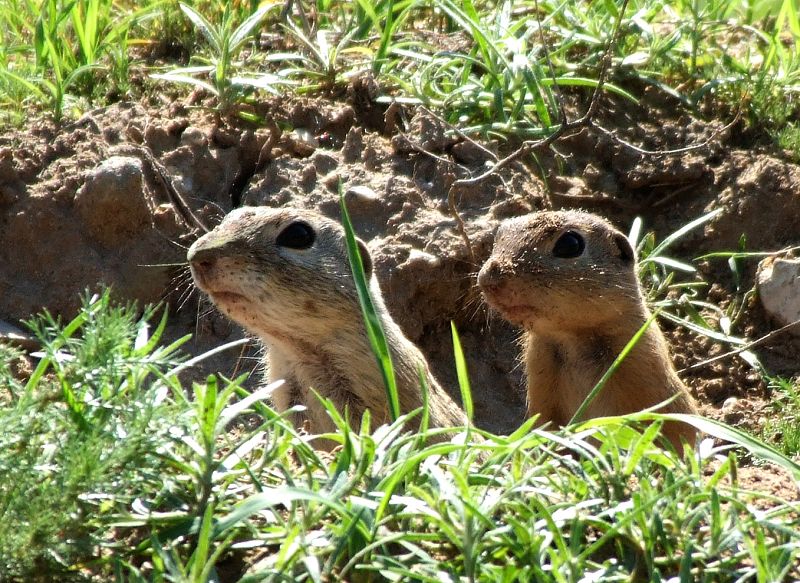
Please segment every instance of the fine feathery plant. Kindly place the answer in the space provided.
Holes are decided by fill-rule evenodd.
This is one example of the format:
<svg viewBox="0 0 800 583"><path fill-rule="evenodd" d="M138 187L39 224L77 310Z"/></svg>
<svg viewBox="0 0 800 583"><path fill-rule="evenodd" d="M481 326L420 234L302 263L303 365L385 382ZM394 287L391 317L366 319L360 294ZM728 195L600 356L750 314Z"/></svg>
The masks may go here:
<svg viewBox="0 0 800 583"><path fill-rule="evenodd" d="M131 487L134 483L140 493L159 491L158 464L154 454L179 418L162 385L145 386L177 361L177 349L185 339L161 347L160 343L166 320L165 314L152 332L147 322L156 312L148 307L140 318L133 306L113 306L108 292L85 300L79 314L65 325L45 313L29 323L42 345L37 366L23 384L8 367L0 367L0 421L0 513L5 529L0 541L0 572L11 580L32 580L47 572L52 578L67 580L94 558L97 543L109 535L108 517L135 500Z"/></svg>

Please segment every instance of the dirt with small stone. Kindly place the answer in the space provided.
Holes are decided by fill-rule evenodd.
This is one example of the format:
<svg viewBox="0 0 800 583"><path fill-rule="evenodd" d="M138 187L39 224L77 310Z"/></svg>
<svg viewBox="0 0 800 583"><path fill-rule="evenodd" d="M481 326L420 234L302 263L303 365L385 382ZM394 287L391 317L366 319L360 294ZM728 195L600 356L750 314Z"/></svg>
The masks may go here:
<svg viewBox="0 0 800 583"><path fill-rule="evenodd" d="M196 218L211 228L231 209L242 204L312 208L338 220L340 181L357 233L368 243L388 307L409 338L422 348L440 381L458 394L448 322L457 323L468 362L478 425L497 432L511 432L524 418L524 393L517 341L520 332L487 311L475 287L475 274L490 252L495 228L504 219L543 209L580 208L604 215L626 232L637 215L659 240L710 210L722 209L710 222L677 240L669 256L684 261L712 252L739 250L743 235L748 251L774 251L777 257L792 257L781 250L800 244L800 165L743 125L702 120L661 95L646 96L640 106L604 98L595 127L558 140L551 149L512 162L480 182L460 185L454 181L487 172L496 160L513 151L515 144L465 139L427 110L377 104L378 88L358 79L344 96L334 99L282 99L262 104L258 112L266 122L257 126L180 99L167 108L141 103L122 103L99 109L60 127L41 121L0 136L0 321L24 328L20 321L45 308L66 318L75 313L84 292L109 284L118 298L150 302L165 301L173 313L168 335L195 334L187 349L196 353L244 335L190 288L185 251L199 234L168 192L171 184ZM771 412L769 389L752 365L736 356L697 366L733 347L662 320L678 369L708 416L756 430ZM701 298L724 307L754 285L759 258L744 260L740 288L725 258L698 262L699 275L712 284L699 291ZM800 329L773 336L753 350L770 373L791 377L800 374ZM766 312L755 295L731 332L754 340L781 326L779 318ZM258 370L258 346L213 357L198 374Z"/></svg>

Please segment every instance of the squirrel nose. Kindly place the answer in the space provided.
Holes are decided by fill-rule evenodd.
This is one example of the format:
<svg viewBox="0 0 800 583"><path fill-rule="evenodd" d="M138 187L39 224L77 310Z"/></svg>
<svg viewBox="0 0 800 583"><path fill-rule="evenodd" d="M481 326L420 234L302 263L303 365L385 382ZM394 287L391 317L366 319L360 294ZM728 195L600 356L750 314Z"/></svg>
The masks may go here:
<svg viewBox="0 0 800 583"><path fill-rule="evenodd" d="M192 268L199 272L209 272L215 265L219 256L219 251L217 248L192 245L187 253L187 260Z"/></svg>
<svg viewBox="0 0 800 583"><path fill-rule="evenodd" d="M499 287L502 276L502 269L500 264L496 259L490 258L482 267L478 275L477 282L482 289L486 291L490 291L495 290Z"/></svg>

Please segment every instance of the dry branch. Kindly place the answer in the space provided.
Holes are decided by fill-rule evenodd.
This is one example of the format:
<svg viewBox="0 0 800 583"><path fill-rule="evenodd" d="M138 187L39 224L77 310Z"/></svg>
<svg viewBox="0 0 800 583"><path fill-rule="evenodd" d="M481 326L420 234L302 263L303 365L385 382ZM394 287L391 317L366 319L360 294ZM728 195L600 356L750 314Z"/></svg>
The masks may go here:
<svg viewBox="0 0 800 583"><path fill-rule="evenodd" d="M680 370L677 372L682 373L702 368L708 365L737 355L768 342L777 336L782 334L792 329L800 324L800 319L783 326L764 335L757 339L735 349L730 351L691 365Z"/></svg>

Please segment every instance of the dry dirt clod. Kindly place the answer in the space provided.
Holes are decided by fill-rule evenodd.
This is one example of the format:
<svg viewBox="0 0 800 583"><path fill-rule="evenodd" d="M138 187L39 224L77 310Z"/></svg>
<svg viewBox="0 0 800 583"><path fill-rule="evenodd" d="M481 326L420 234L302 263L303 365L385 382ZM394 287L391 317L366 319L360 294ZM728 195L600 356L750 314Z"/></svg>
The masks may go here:
<svg viewBox="0 0 800 583"><path fill-rule="evenodd" d="M0 184L8 183L17 180L18 176L15 167L14 169L13 151L9 148L0 148Z"/></svg>
<svg viewBox="0 0 800 583"><path fill-rule="evenodd" d="M466 140L455 144L452 148L452 155L457 162L467 165L479 165L487 163L490 159L490 153L473 142Z"/></svg>
<svg viewBox="0 0 800 583"><path fill-rule="evenodd" d="M342 137L348 134L352 128L355 121L355 112L351 106L343 106L331 113L329 120L325 127L325 130L330 133Z"/></svg>
<svg viewBox="0 0 800 583"><path fill-rule="evenodd" d="M291 150L296 156L305 157L312 155L319 146L319 141L309 130L302 128L296 128L289 137Z"/></svg>
<svg viewBox="0 0 800 583"><path fill-rule="evenodd" d="M338 186L341 179L341 174L335 171L328 174L321 178L320 182L324 185L329 192L334 193L338 193Z"/></svg>
<svg viewBox="0 0 800 583"><path fill-rule="evenodd" d="M311 157L311 162L319 175L324 175L336 170L339 166L339 160L334 155L318 150Z"/></svg>
<svg viewBox="0 0 800 583"><path fill-rule="evenodd" d="M143 139L147 146L155 152L161 152L177 145L177 140L168 132L167 128L159 124L148 124L145 129L143 135Z"/></svg>
<svg viewBox="0 0 800 583"><path fill-rule="evenodd" d="M159 232L173 240L177 240L185 233L186 227L172 204L161 203L157 206L153 213L153 220L155 225Z"/></svg>
<svg viewBox="0 0 800 583"><path fill-rule="evenodd" d="M14 188L8 185L0 185L0 208L12 205L14 203L19 199L19 195Z"/></svg>
<svg viewBox="0 0 800 583"><path fill-rule="evenodd" d="M362 151L364 146L363 141L363 131L361 128L353 127L347 132L342 152L343 160L347 163L352 163L360 159Z"/></svg>
<svg viewBox="0 0 800 583"><path fill-rule="evenodd" d="M364 162L365 167L369 170L374 171L380 170L380 157L377 150L372 146L366 146L363 151L362 158Z"/></svg>
<svg viewBox="0 0 800 583"><path fill-rule="evenodd" d="M92 235L99 241L107 245L117 245L135 236L151 222L151 212L145 196L142 163L137 157L114 156L104 161L96 168L87 174L84 183L75 196L75 205L79 215Z"/></svg>
<svg viewBox="0 0 800 583"><path fill-rule="evenodd" d="M348 204L363 205L370 205L375 203L380 200L379 195L372 189L366 186L357 185L348 188L345 193L345 200Z"/></svg>
<svg viewBox="0 0 800 583"><path fill-rule="evenodd" d="M428 269L432 270L441 266L441 258L421 250L412 248L409 253L408 258L405 264L408 268L415 269L422 268L423 270Z"/></svg>
<svg viewBox="0 0 800 583"><path fill-rule="evenodd" d="M208 146L208 139L205 133L201 129L194 127L187 127L181 135L180 141L181 145L197 148L204 148Z"/></svg>

